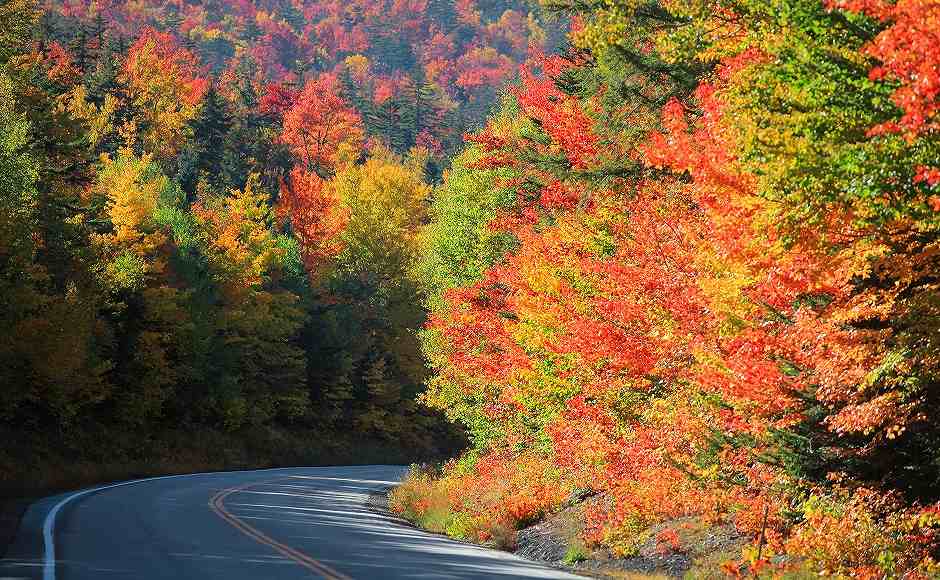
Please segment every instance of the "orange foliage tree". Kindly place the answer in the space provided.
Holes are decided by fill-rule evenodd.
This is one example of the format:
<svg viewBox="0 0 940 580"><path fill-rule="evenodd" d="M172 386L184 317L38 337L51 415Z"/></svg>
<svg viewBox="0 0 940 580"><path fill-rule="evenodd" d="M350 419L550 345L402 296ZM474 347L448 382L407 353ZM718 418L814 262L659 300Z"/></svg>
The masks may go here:
<svg viewBox="0 0 940 580"><path fill-rule="evenodd" d="M173 155L178 151L187 136L188 124L196 115L199 104L208 87L208 80L202 76L193 54L179 45L172 34L148 28L144 30L129 50L119 78L125 86L130 105L136 113L134 122L139 122L142 144L146 150L164 159Z"/></svg>
<svg viewBox="0 0 940 580"><path fill-rule="evenodd" d="M282 140L308 171L314 171L325 176L331 174L338 164L354 160L362 147L364 135L359 114L349 107L339 94L335 76L323 75L306 84L291 107L284 114Z"/></svg>
<svg viewBox="0 0 940 580"><path fill-rule="evenodd" d="M338 255L342 248L340 235L345 227L347 216L329 183L315 173L307 171L300 167L294 167L291 172L288 179L282 181L280 193L280 213L282 217L289 218L291 228L301 245L305 265L310 276L316 276L328 260Z"/></svg>

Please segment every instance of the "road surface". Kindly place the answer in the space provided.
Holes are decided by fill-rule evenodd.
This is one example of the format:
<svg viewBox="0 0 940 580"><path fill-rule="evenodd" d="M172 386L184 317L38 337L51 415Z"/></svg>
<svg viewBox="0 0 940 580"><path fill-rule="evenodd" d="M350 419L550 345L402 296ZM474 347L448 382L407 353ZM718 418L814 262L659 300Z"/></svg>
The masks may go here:
<svg viewBox="0 0 940 580"><path fill-rule="evenodd" d="M500 579L531 578L574 579L578 577L500 552L469 545L417 530L370 508L366 501L375 491L387 489L401 478L407 469L400 466L353 466L349 467L296 468L204 474L144 480L75 495L67 494L43 500L30 507L5 560L0 561L0 579L61 580L210 580L294 580L324 578L329 580L416 579Z"/></svg>

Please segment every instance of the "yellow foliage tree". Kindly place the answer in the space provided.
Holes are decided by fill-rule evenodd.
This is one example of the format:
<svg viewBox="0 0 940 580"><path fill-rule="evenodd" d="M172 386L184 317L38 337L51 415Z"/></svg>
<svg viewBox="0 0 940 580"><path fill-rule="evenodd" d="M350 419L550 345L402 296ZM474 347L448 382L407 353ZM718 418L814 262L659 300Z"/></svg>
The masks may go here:
<svg viewBox="0 0 940 580"><path fill-rule="evenodd" d="M229 196L222 197L204 196L194 205L193 212L203 229L204 241L208 259L213 268L216 277L226 290L233 292L261 286L271 268L283 256L283 250L277 247L276 237L272 228L274 217L258 175L253 173L242 190L233 190Z"/></svg>
<svg viewBox="0 0 940 580"><path fill-rule="evenodd" d="M348 219L340 236L342 249L332 262L332 270L324 274L324 282L342 304L340 311L344 326L356 333L337 340L346 347L355 369L348 378L355 387L357 401L356 424L362 431L387 436L408 431L404 422L416 420L411 396L427 375L414 332L423 324L424 314L413 274L418 250L418 232L426 217L426 203L431 190L423 180L424 154L416 152L404 159L381 147L363 164L342 166L328 185ZM346 391L346 383L337 380L324 394L327 399L339 400Z"/></svg>
<svg viewBox="0 0 940 580"><path fill-rule="evenodd" d="M84 122L86 126L86 136L90 149L95 150L107 136L115 132L114 118L118 105L118 100L114 95L109 93L105 95L102 104L98 106L88 100L88 92L84 85L79 84L60 97L59 106L73 118Z"/></svg>
<svg viewBox="0 0 940 580"><path fill-rule="evenodd" d="M104 197L107 216L112 224L112 232L95 236L95 242L104 260L105 276L111 288L117 290L138 290L143 287L148 276L162 272L165 266L164 260L158 255L159 248L166 243L167 237L158 227L153 218L161 192L167 187L168 181L153 162L149 154L138 157L128 150L123 148L114 159L105 157L95 187L96 194Z"/></svg>
<svg viewBox="0 0 940 580"><path fill-rule="evenodd" d="M336 262L338 267L350 273L363 274L370 272L385 281L400 279L400 274L409 275L415 258L418 231L426 215L426 205L431 189L424 181L423 165L426 160L422 152L417 151L405 160L380 147L363 165L348 165L341 169L329 184L348 213L348 221L342 235L344 248Z"/></svg>

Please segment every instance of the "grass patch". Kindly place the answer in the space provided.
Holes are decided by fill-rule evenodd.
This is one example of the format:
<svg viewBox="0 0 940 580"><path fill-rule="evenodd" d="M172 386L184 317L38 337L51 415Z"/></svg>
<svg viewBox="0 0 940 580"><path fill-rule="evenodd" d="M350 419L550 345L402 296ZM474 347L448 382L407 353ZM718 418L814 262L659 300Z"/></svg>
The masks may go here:
<svg viewBox="0 0 940 580"><path fill-rule="evenodd" d="M585 561L589 558L590 554L584 546L578 543L573 543L568 547L563 559L563 562L570 565Z"/></svg>

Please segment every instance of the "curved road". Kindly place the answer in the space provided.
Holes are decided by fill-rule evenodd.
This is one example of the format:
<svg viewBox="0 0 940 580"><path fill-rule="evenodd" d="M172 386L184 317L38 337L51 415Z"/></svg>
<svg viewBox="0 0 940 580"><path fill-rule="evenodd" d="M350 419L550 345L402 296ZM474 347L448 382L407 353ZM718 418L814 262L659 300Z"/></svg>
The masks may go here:
<svg viewBox="0 0 940 580"><path fill-rule="evenodd" d="M349 467L296 468L204 474L144 480L75 496L68 494L40 501L29 508L6 560L0 561L0 579L89 580L168 580L191 579L249 580L452 579L579 578L502 552L469 545L417 530L368 506L369 496L395 484L407 470L400 466L355 466Z"/></svg>

